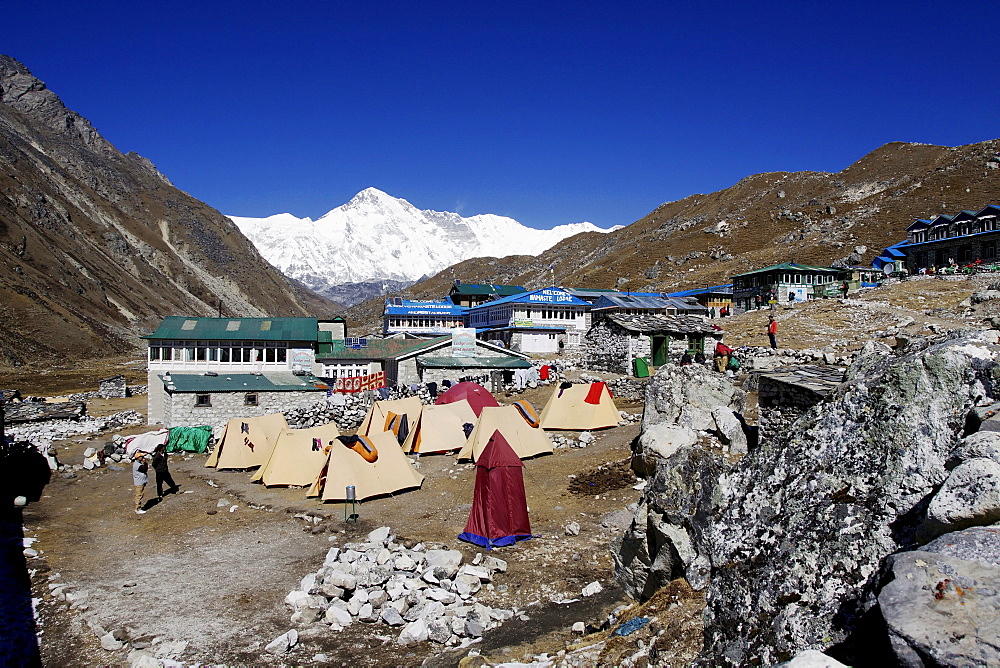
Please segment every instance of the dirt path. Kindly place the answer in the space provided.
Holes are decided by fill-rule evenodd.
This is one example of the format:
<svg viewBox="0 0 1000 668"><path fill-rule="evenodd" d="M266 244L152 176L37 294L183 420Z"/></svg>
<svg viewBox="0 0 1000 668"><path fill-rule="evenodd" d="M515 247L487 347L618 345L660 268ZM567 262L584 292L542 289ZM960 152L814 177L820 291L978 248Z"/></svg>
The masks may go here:
<svg viewBox="0 0 1000 668"><path fill-rule="evenodd" d="M467 519L474 481L474 467L441 455L421 457L418 468L427 477L421 489L360 504L358 524L344 524L343 506L306 499L303 489L268 489L250 482L247 472L218 472L204 467L205 456L172 457L171 471L182 489L140 516L131 512L131 469L82 471L68 479L56 473L41 501L24 512L25 534L36 538L41 558L29 565L44 572L36 572L34 596L41 598L42 654L45 665L128 665L124 650L104 651L97 640L99 631L114 631L168 657L187 662L277 664L262 648L291 627L283 598L321 564L328 547L359 539L378 526L388 525L402 538L461 549L470 559L478 550L455 539ZM490 607L524 610L526 621L515 619L485 637L479 648L512 658L565 648L573 622L603 619L623 599L613 580L608 544L618 529L607 518L627 523L626 506L638 498L626 465L637 424L599 432L597 440L585 449L566 449L526 462L524 473L534 539L495 553L509 562L509 570L478 598ZM426 644L404 649L394 643L397 632L384 625L355 624L339 634L324 628L301 629L300 645L280 660L299 665L314 665L313 657L320 651L348 665L384 666L420 664L428 655L438 655L437 665L455 664L462 655ZM86 610L71 609L48 593L48 582L66 582L73 591L87 593ZM59 447L62 462L78 462L87 445L102 445L108 434L90 441L79 439ZM596 579L606 590L596 597L565 605L551 602L579 598L583 587ZM579 536L566 536L563 528L570 520L581 524ZM302 512L323 518L318 525L294 516Z"/></svg>

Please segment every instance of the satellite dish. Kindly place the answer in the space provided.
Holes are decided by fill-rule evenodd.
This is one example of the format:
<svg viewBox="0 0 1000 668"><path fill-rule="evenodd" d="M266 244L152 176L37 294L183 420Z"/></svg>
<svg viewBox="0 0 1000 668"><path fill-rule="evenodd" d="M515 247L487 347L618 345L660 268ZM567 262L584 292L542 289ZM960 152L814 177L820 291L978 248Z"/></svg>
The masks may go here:
<svg viewBox="0 0 1000 668"><path fill-rule="evenodd" d="M888 264L883 265L882 270L884 274L888 277L889 275L890 277L894 270L893 268L893 264L886 263Z"/></svg>

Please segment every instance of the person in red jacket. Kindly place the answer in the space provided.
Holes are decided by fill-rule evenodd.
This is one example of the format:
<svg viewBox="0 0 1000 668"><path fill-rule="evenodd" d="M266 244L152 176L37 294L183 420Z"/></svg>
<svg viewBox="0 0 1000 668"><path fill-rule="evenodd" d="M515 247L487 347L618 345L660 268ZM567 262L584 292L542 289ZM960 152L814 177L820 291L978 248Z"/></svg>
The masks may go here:
<svg viewBox="0 0 1000 668"><path fill-rule="evenodd" d="M777 347L776 335L778 330L778 324L773 316L769 316L769 323L767 329L767 333L769 340L771 349L776 349Z"/></svg>

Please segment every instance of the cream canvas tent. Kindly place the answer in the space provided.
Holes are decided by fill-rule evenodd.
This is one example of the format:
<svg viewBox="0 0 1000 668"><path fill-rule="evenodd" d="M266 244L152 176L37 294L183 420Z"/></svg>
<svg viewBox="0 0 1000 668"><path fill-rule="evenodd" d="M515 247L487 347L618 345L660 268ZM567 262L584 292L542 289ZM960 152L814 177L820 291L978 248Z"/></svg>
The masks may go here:
<svg viewBox="0 0 1000 668"><path fill-rule="evenodd" d="M422 406L418 397L408 397L404 399L381 401L377 401L373 403L357 431L358 434L370 436L372 433L386 431L388 427L389 412L399 415L406 415L408 430L412 430L418 422L421 414ZM401 444L397 443L397 448Z"/></svg>
<svg viewBox="0 0 1000 668"><path fill-rule="evenodd" d="M463 400L440 405L432 405L423 407L418 424L411 431L403 445L403 451L423 454L444 452L461 449L466 441L466 434L463 427L466 423L475 425L477 418L470 404Z"/></svg>
<svg viewBox="0 0 1000 668"><path fill-rule="evenodd" d="M266 486L305 486L312 485L319 475L328 458L327 447L333 445L340 433L334 423L303 429L283 429L278 437L267 462L250 478L254 481L260 480Z"/></svg>
<svg viewBox="0 0 1000 668"><path fill-rule="evenodd" d="M471 459L478 461L480 455L495 431L499 431L518 456L523 459L546 453L552 453L552 443L541 428L533 428L525 420L515 406L484 407L480 416L464 447L458 455L458 460Z"/></svg>
<svg viewBox="0 0 1000 668"><path fill-rule="evenodd" d="M225 430L216 447L206 462L205 466L221 469L243 469L261 466L266 463L279 433L288 426L283 414L277 413L251 418L235 418L228 421Z"/></svg>
<svg viewBox="0 0 1000 668"><path fill-rule="evenodd" d="M604 382L603 383L574 384L567 388L557 384L540 416L540 426L544 429L581 431L606 428L617 426L621 417Z"/></svg>
<svg viewBox="0 0 1000 668"><path fill-rule="evenodd" d="M330 447L328 460L306 496L320 496L323 501L337 501L346 499L346 486L354 485L356 497L359 500L421 486L424 477L415 471L391 432L381 431L368 436L379 454L375 462L369 463L359 454L336 439Z"/></svg>

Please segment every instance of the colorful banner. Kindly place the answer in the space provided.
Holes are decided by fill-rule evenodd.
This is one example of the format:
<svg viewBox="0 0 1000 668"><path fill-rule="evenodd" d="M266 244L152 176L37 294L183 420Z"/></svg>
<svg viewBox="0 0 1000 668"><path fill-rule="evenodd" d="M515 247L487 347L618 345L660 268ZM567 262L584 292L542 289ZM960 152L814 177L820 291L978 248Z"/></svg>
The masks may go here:
<svg viewBox="0 0 1000 668"><path fill-rule="evenodd" d="M339 393L353 393L363 391L378 389L386 386L385 379L385 371L379 371L379 372L362 376L342 378L337 378L335 386L335 391Z"/></svg>

